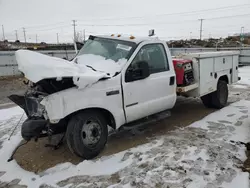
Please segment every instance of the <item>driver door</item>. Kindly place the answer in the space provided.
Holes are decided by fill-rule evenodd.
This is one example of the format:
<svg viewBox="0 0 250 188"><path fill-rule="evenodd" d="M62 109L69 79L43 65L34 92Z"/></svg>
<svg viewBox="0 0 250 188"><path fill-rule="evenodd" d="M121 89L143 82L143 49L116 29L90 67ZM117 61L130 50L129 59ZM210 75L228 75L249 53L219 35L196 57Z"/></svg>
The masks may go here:
<svg viewBox="0 0 250 188"><path fill-rule="evenodd" d="M172 108L175 103L176 99L176 90L175 75L174 71L170 71L170 68L167 56L165 49L164 44L160 43L149 43L151 44L140 45L142 46L137 52L129 66L127 67L126 71L136 68L136 62L140 61L144 61L148 62L150 69L150 73L149 77L143 79L131 81L131 80L126 82L126 72L122 83L123 87L124 99L124 105L126 116L127 123L162 111Z"/></svg>

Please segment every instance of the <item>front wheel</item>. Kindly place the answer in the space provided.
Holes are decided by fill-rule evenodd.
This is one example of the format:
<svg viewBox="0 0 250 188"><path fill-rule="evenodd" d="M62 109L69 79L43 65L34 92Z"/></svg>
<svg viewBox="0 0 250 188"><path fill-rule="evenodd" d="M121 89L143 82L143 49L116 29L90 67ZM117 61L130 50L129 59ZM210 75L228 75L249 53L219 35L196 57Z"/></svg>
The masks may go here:
<svg viewBox="0 0 250 188"><path fill-rule="evenodd" d="M86 111L80 112L73 116L69 122L66 135L68 135L67 140L68 145L71 151L75 154L85 159L91 159L97 156L104 148L106 144L108 136L108 133L107 122L103 115L98 111L92 110L88 110L90 111Z"/></svg>

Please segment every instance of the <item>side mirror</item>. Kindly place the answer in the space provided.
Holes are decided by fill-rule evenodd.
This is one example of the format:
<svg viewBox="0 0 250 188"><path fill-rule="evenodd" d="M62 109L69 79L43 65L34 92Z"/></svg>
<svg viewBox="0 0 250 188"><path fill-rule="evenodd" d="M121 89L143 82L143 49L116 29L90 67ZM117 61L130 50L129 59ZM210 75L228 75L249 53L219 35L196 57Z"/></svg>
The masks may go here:
<svg viewBox="0 0 250 188"><path fill-rule="evenodd" d="M148 62L144 61L139 61L135 63L134 62L133 67L129 68L128 69L125 76L125 81L128 82L144 79L148 77L149 77L150 73L149 69L149 65Z"/></svg>

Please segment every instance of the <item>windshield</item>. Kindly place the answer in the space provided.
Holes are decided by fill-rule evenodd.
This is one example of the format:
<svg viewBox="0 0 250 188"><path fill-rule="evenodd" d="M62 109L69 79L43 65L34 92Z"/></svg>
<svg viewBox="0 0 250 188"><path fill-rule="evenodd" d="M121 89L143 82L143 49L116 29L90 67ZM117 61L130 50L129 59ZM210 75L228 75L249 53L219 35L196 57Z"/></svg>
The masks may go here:
<svg viewBox="0 0 250 188"><path fill-rule="evenodd" d="M136 44L134 42L124 41L112 39L103 38L95 37L91 36L87 41L80 51L79 50L78 56L85 54L87 54L98 55L103 57L106 59L110 59L116 62L120 60L121 59L126 59L128 60L132 54L136 46Z"/></svg>

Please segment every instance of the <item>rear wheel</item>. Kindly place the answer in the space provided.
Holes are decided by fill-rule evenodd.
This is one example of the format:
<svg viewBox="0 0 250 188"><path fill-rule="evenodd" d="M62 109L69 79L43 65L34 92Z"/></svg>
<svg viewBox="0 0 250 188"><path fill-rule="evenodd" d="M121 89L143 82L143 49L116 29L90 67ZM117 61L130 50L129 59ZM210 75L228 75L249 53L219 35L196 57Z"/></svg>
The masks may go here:
<svg viewBox="0 0 250 188"><path fill-rule="evenodd" d="M201 99L205 107L210 108L214 107L213 106L212 101L212 93L211 93L209 94L208 94L204 96L201 97Z"/></svg>
<svg viewBox="0 0 250 188"><path fill-rule="evenodd" d="M217 84L217 90L212 93L206 95L201 97L201 99L204 105L209 108L215 108L220 109L226 106L228 98L228 87L226 82L221 80L219 80Z"/></svg>
<svg viewBox="0 0 250 188"><path fill-rule="evenodd" d="M106 144L108 136L107 122L103 115L98 111L92 110L87 111L81 112L72 117L72 118L69 123L67 131L67 135L68 135L67 139L68 145L71 151L79 156L84 158L85 159L91 159L95 157L102 151Z"/></svg>
<svg viewBox="0 0 250 188"><path fill-rule="evenodd" d="M226 82L221 80L219 80L217 84L217 91L215 91L212 95L212 102L214 107L218 109L220 109L226 106L228 99L228 87Z"/></svg>

